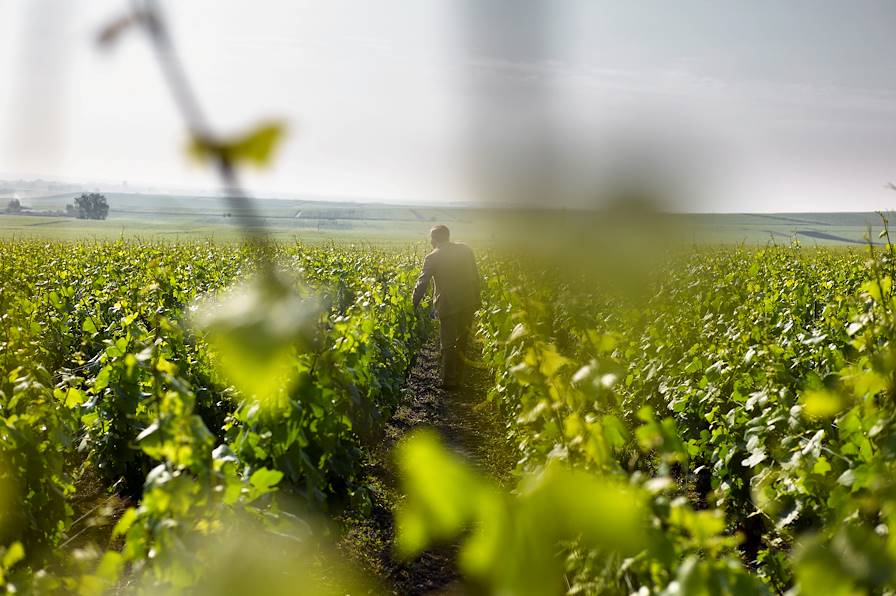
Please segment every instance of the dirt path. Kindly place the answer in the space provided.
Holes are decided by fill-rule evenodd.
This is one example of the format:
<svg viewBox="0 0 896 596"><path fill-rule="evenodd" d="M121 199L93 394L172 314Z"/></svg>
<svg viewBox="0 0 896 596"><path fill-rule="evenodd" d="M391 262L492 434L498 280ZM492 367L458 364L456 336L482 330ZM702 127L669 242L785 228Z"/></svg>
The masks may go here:
<svg viewBox="0 0 896 596"><path fill-rule="evenodd" d="M437 341L431 340L422 347L408 376L401 405L387 425L385 441L371 453L367 481L373 493L373 510L369 516L355 515L345 521L348 529L341 546L348 554L381 578L388 592L404 595L439 594L463 594L464 590L455 565L456 546L428 551L414 561L397 561L392 552L393 528L392 511L401 498L391 453L396 443L410 431L423 427L433 428L441 435L446 444L484 472L503 482L507 480L513 467L511 452L503 441L503 430L493 408L481 407L492 380L487 371L473 367L469 369L464 387L456 391L444 391L439 388L439 352Z"/></svg>

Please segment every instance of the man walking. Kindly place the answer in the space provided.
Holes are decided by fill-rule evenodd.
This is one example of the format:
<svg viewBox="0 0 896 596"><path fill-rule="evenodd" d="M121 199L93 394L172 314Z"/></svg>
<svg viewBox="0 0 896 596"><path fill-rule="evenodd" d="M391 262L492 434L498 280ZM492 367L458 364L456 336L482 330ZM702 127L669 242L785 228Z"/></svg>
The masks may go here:
<svg viewBox="0 0 896 596"><path fill-rule="evenodd" d="M414 288L413 303L417 309L428 289L431 278L435 282L434 303L440 322L440 337L442 356L442 387L448 389L457 388L462 378L465 349L469 336L475 310L480 307L480 280L473 253L465 244L451 242L449 229L443 225L437 225L430 230L430 240L434 250L425 257L423 268Z"/></svg>

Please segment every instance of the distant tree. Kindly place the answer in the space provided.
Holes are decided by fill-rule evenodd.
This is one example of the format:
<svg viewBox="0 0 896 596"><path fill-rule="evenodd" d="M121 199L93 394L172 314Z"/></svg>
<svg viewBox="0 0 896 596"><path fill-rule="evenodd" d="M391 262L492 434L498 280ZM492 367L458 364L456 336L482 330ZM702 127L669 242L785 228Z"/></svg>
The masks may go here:
<svg viewBox="0 0 896 596"><path fill-rule="evenodd" d="M106 219L109 210L108 203L104 195L97 193L84 193L75 199L75 208L77 212L77 217L81 219Z"/></svg>
<svg viewBox="0 0 896 596"><path fill-rule="evenodd" d="M19 212L21 209L21 204L18 198L14 198L9 201L7 208L7 212Z"/></svg>

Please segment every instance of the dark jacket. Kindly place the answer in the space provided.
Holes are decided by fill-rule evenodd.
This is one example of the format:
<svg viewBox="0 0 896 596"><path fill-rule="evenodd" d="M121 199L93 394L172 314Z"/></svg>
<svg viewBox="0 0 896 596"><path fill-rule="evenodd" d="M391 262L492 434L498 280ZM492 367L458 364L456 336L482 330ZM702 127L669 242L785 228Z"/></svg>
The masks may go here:
<svg viewBox="0 0 896 596"><path fill-rule="evenodd" d="M429 286L430 278L435 281L435 306L439 317L467 310L476 310L480 305L480 279L472 250L466 244L449 242L435 249L425 257L423 269L415 285L413 297L415 306L421 301Z"/></svg>

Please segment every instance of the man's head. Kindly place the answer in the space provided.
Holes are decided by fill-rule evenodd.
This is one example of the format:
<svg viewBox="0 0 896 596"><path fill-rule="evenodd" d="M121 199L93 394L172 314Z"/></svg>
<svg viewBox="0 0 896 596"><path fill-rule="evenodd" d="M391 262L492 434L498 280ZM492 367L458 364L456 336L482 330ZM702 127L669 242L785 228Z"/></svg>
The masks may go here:
<svg viewBox="0 0 896 596"><path fill-rule="evenodd" d="M450 232L447 226L443 225L437 225L430 229L430 235L431 245L436 248L449 242L450 236Z"/></svg>

